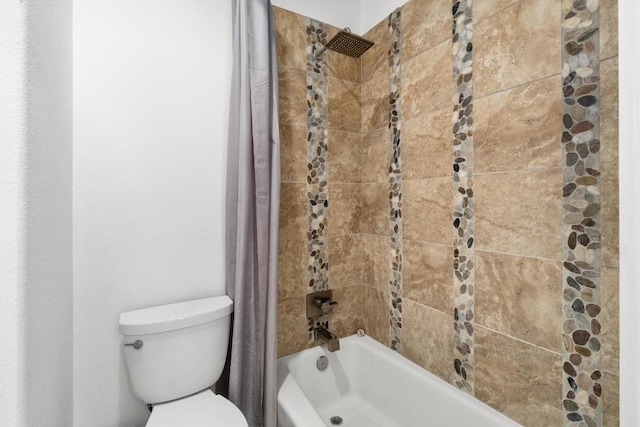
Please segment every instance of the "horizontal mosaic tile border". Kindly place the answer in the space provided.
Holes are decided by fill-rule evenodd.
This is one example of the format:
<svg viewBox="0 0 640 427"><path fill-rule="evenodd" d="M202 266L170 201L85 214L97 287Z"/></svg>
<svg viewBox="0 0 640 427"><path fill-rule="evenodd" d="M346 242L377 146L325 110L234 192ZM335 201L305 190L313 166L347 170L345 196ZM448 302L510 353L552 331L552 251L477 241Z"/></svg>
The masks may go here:
<svg viewBox="0 0 640 427"><path fill-rule="evenodd" d="M307 71L306 75L308 112L307 117L307 156L308 166L307 180L308 212L308 241L309 263L308 268L309 290L318 291L328 289L328 260L326 244L328 197L327 192L328 110L328 75L327 68L322 57L318 58L316 54L327 42L326 24L307 18Z"/></svg>
<svg viewBox="0 0 640 427"><path fill-rule="evenodd" d="M402 270L403 266L402 253L402 206L401 197L402 193L401 130L402 126L401 103L401 57L400 53L401 39L401 11L398 9L390 15L388 20L389 40L389 121L388 125L389 131L389 224L391 252L390 275L390 338L391 348L402 353Z"/></svg>
<svg viewBox="0 0 640 427"><path fill-rule="evenodd" d="M601 306L600 283L601 250L600 229L601 224L600 201L600 146L599 9L599 0L575 0L563 3L562 18L563 133L561 138L563 154L563 311L563 409L565 426L595 427L602 425L601 341Z"/></svg>
<svg viewBox="0 0 640 427"><path fill-rule="evenodd" d="M452 377L453 384L463 391L473 394L474 390L474 251L473 243L474 237L473 162L473 56L472 35L473 30L472 11L472 0L453 1L452 9L453 17L453 78L456 96L453 111L453 227L454 254L453 269L454 303L454 371Z"/></svg>

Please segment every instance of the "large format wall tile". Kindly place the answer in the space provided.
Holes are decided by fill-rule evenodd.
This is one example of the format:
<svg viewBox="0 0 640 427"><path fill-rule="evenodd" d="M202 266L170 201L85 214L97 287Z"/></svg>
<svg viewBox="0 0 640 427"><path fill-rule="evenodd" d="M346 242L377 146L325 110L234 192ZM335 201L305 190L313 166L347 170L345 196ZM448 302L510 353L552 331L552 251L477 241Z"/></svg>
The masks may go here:
<svg viewBox="0 0 640 427"><path fill-rule="evenodd" d="M446 381L450 380L451 362L451 349L453 345L453 319L451 314L447 314L405 299L403 306L403 355L417 364Z"/></svg>
<svg viewBox="0 0 640 427"><path fill-rule="evenodd" d="M279 123L295 125L305 127L307 120L307 110L305 101L306 97L306 74L305 70L288 68L278 70L279 80Z"/></svg>
<svg viewBox="0 0 640 427"><path fill-rule="evenodd" d="M359 234L347 236L329 237L327 241L329 256L331 263L329 271L329 281L331 289L352 286L358 284L362 284L362 265L363 255L362 236Z"/></svg>
<svg viewBox="0 0 640 427"><path fill-rule="evenodd" d="M406 3L402 10L402 28L401 49L403 61L407 60L422 53L446 40L450 37L451 23L451 3L440 0L413 0Z"/></svg>
<svg viewBox="0 0 640 427"><path fill-rule="evenodd" d="M475 300L475 320L477 324L502 333L556 352L562 352L562 344L559 326L562 321L562 302L560 298L562 285L562 272L560 262L513 256L480 251L476 251Z"/></svg>
<svg viewBox="0 0 640 427"><path fill-rule="evenodd" d="M446 313L450 312L453 304L451 286L451 260L453 252L453 246L419 242L405 239L403 243L403 291L404 301L411 300Z"/></svg>
<svg viewBox="0 0 640 427"><path fill-rule="evenodd" d="M484 97L476 100L474 108L475 114L474 150L475 162L475 173L505 171L539 168L558 168L561 163L561 147L558 143L558 136L563 132L560 120L562 102L558 89L561 84L560 75L548 78Z"/></svg>
<svg viewBox="0 0 640 427"><path fill-rule="evenodd" d="M306 48L307 42L305 18L299 14L274 6L273 9L276 26L276 41L278 64L279 68L294 68L302 70L306 70Z"/></svg>
<svg viewBox="0 0 640 427"><path fill-rule="evenodd" d="M280 138L281 152L280 156L281 164L281 178L282 182L297 182L302 183L306 182L307 172L307 144L306 137L307 135L305 126L285 124L280 124Z"/></svg>
<svg viewBox="0 0 640 427"><path fill-rule="evenodd" d="M387 129L388 123L389 104L388 77L386 74L381 74L367 81L362 83L361 90L362 110L362 131L365 135L372 130L383 128Z"/></svg>
<svg viewBox="0 0 640 427"><path fill-rule="evenodd" d="M618 0L600 0L600 59L604 60L618 55Z"/></svg>
<svg viewBox="0 0 640 427"><path fill-rule="evenodd" d="M507 173L480 175L475 176L474 198L476 202L475 245L478 250L494 251L525 256L561 260L562 255L561 200L558 193L562 180L561 169L549 169L547 170L521 171Z"/></svg>
<svg viewBox="0 0 640 427"><path fill-rule="evenodd" d="M560 27L558 23L560 12L560 2L556 0L520 0L517 4L477 24L474 33L474 56L475 60L474 77L474 91L477 98L560 72Z"/></svg>
<svg viewBox="0 0 640 427"><path fill-rule="evenodd" d="M615 373L619 373L619 350L620 346L619 337L619 303L619 269L602 267L601 289L602 309L601 313L602 331L601 335L602 339L602 366L605 371Z"/></svg>
<svg viewBox="0 0 640 427"><path fill-rule="evenodd" d="M281 189L279 223L279 235L281 240L300 239L307 239L307 217L306 194L306 184L296 183L281 183Z"/></svg>
<svg viewBox="0 0 640 427"><path fill-rule="evenodd" d="M474 2L473 7L474 22L477 24L487 18L520 1L521 0L484 0L480 1Z"/></svg>
<svg viewBox="0 0 640 427"><path fill-rule="evenodd" d="M327 168L328 180L332 183L339 182L354 183L358 183L362 182L362 164L361 160L363 147L362 144L362 137L360 133L338 131L330 129L328 138L329 142ZM306 158L302 165L306 167Z"/></svg>
<svg viewBox="0 0 640 427"><path fill-rule="evenodd" d="M364 285L360 284L343 288L334 289L333 294L333 298L338 304L333 306L329 328L335 335L342 338L356 333L358 329L364 328L363 315L363 303Z"/></svg>
<svg viewBox="0 0 640 427"><path fill-rule="evenodd" d="M360 184L352 184L330 183L328 190L329 203L328 220L328 229L327 234L331 236L336 236L353 234L361 232L362 202L362 189Z"/></svg>
<svg viewBox="0 0 640 427"><path fill-rule="evenodd" d="M374 339L386 346L390 346L389 321L389 309L388 294L372 287L365 285L363 295L363 318L365 326L365 332Z"/></svg>
<svg viewBox="0 0 640 427"><path fill-rule="evenodd" d="M403 120L403 147L404 145L402 172L403 179L409 180L450 175L452 171L451 166L451 108L446 108L433 112L428 112L410 120Z"/></svg>
<svg viewBox="0 0 640 427"><path fill-rule="evenodd" d="M324 53L327 64L328 76L331 77L349 81L360 84L361 72L361 61L357 59L337 52L332 50L328 50ZM334 37L330 33L329 38Z"/></svg>
<svg viewBox="0 0 640 427"><path fill-rule="evenodd" d="M387 236L383 236L368 234L363 234L363 282L368 285L377 289L383 292L389 292L389 265L390 253L389 240Z"/></svg>
<svg viewBox="0 0 640 427"><path fill-rule="evenodd" d="M367 183L363 184L363 205L362 228L362 233L375 234L383 236L388 236L389 210L388 204L389 196L389 187L387 182L371 183Z"/></svg>
<svg viewBox="0 0 640 427"><path fill-rule="evenodd" d="M601 161L604 163L618 162L619 132L619 105L618 82L618 58L614 57L605 61L600 62L601 83L600 90L601 97L600 108Z"/></svg>
<svg viewBox="0 0 640 427"><path fill-rule="evenodd" d="M619 405L619 394L620 380L619 376L614 375L604 371L602 384L603 394L602 402L603 406L603 420L602 427L616 427L620 426Z"/></svg>
<svg viewBox="0 0 640 427"><path fill-rule="evenodd" d="M452 182L450 177L443 177L420 180L403 180L403 234L405 239L449 245L452 241L451 226L453 220L451 195L452 189Z"/></svg>
<svg viewBox="0 0 640 427"><path fill-rule="evenodd" d="M308 293L307 261L305 257L300 254L306 253L307 243L307 238L304 236L300 238L285 239L279 238L278 255L278 298L285 298Z"/></svg>
<svg viewBox="0 0 640 427"><path fill-rule="evenodd" d="M449 106L451 99L451 41L446 41L421 54L402 63L403 94L402 111L403 120L409 120Z"/></svg>
<svg viewBox="0 0 640 427"><path fill-rule="evenodd" d="M383 19L363 36L366 40L376 43L361 56L362 84L382 74L386 79L388 70L387 65L388 56L387 53L389 47L388 42L389 36L387 19Z"/></svg>
<svg viewBox="0 0 640 427"><path fill-rule="evenodd" d="M339 130L353 132L360 132L361 128L360 120L361 114L360 85L356 83L329 77L328 82L329 102L328 106L329 118L329 128L333 130Z"/></svg>
<svg viewBox="0 0 640 427"><path fill-rule="evenodd" d="M295 297L278 299L278 358L301 351L308 347L308 326L305 309L305 295Z"/></svg>
<svg viewBox="0 0 640 427"><path fill-rule="evenodd" d="M488 330L477 326L475 338L475 395L484 402L525 426L559 426L562 420L561 401L562 385L559 379L561 375L561 356L527 343L522 342Z"/></svg>
<svg viewBox="0 0 640 427"><path fill-rule="evenodd" d="M366 183L381 182L388 182L389 176L389 146L389 133L387 128L383 127L367 132L363 137L362 181Z"/></svg>

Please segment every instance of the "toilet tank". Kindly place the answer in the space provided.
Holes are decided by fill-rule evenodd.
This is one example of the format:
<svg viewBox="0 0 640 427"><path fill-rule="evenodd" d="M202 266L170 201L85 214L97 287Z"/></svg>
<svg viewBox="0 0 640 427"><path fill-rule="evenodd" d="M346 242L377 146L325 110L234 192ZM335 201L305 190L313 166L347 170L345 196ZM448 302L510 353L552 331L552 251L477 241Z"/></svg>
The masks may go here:
<svg viewBox="0 0 640 427"><path fill-rule="evenodd" d="M132 387L138 398L147 403L158 403L173 400L195 393L213 385L221 375L226 359L230 328L230 319L234 304L228 296L220 296L171 304L122 313L119 322L120 333L124 336L124 351ZM139 340L143 346L137 349L131 345Z"/></svg>

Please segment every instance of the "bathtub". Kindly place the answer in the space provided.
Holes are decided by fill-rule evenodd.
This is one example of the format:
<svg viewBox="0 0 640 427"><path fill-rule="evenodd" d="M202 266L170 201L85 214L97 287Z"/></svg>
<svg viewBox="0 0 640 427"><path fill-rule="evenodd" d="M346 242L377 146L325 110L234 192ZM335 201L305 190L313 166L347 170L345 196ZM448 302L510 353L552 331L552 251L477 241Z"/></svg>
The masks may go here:
<svg viewBox="0 0 640 427"><path fill-rule="evenodd" d="M341 339L341 350L330 354L323 345L278 359L278 427L324 427L338 425L345 427L435 427L464 426L483 427L520 426L517 423L456 388L367 336L361 337L355 335ZM316 363L320 355L328 358L328 367L323 371L317 370Z"/></svg>

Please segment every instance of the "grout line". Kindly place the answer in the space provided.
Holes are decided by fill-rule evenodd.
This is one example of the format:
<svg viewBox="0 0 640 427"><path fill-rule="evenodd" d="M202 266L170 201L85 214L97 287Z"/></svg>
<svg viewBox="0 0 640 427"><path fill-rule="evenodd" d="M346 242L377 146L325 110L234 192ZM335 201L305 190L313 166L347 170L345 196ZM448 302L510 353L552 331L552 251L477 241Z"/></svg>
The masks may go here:
<svg viewBox="0 0 640 427"><path fill-rule="evenodd" d="M499 335L509 338L528 345L545 351L552 354L562 357L562 355L560 352L554 351L530 342L521 339L504 333L482 325L476 322L476 328L481 328Z"/></svg>
<svg viewBox="0 0 640 427"><path fill-rule="evenodd" d="M503 12L508 9L518 4L522 0L518 0L512 4L497 11L490 15L489 15L481 20L477 21L478 22L474 21L474 28L475 30L475 26L489 19L498 14Z"/></svg>
<svg viewBox="0 0 640 427"><path fill-rule="evenodd" d="M514 85L506 88L503 88L495 92L493 92L474 98L474 101L480 100L486 98L502 93L515 89L528 85L542 81L549 78L557 76L561 76L561 71L556 73L550 74L545 76ZM563 100L560 98L561 102Z"/></svg>
<svg viewBox="0 0 640 427"><path fill-rule="evenodd" d="M544 168L540 167L542 168L520 169L503 171L487 172L481 172L473 174L476 176L483 176L507 174L517 173L524 172L529 172L552 171L562 171L563 167L558 167Z"/></svg>
<svg viewBox="0 0 640 427"><path fill-rule="evenodd" d="M491 254L495 254L513 257L533 259L541 261L548 262L563 263L563 259L556 259L541 257L510 253L494 250L487 249L483 249L476 247L476 251Z"/></svg>

